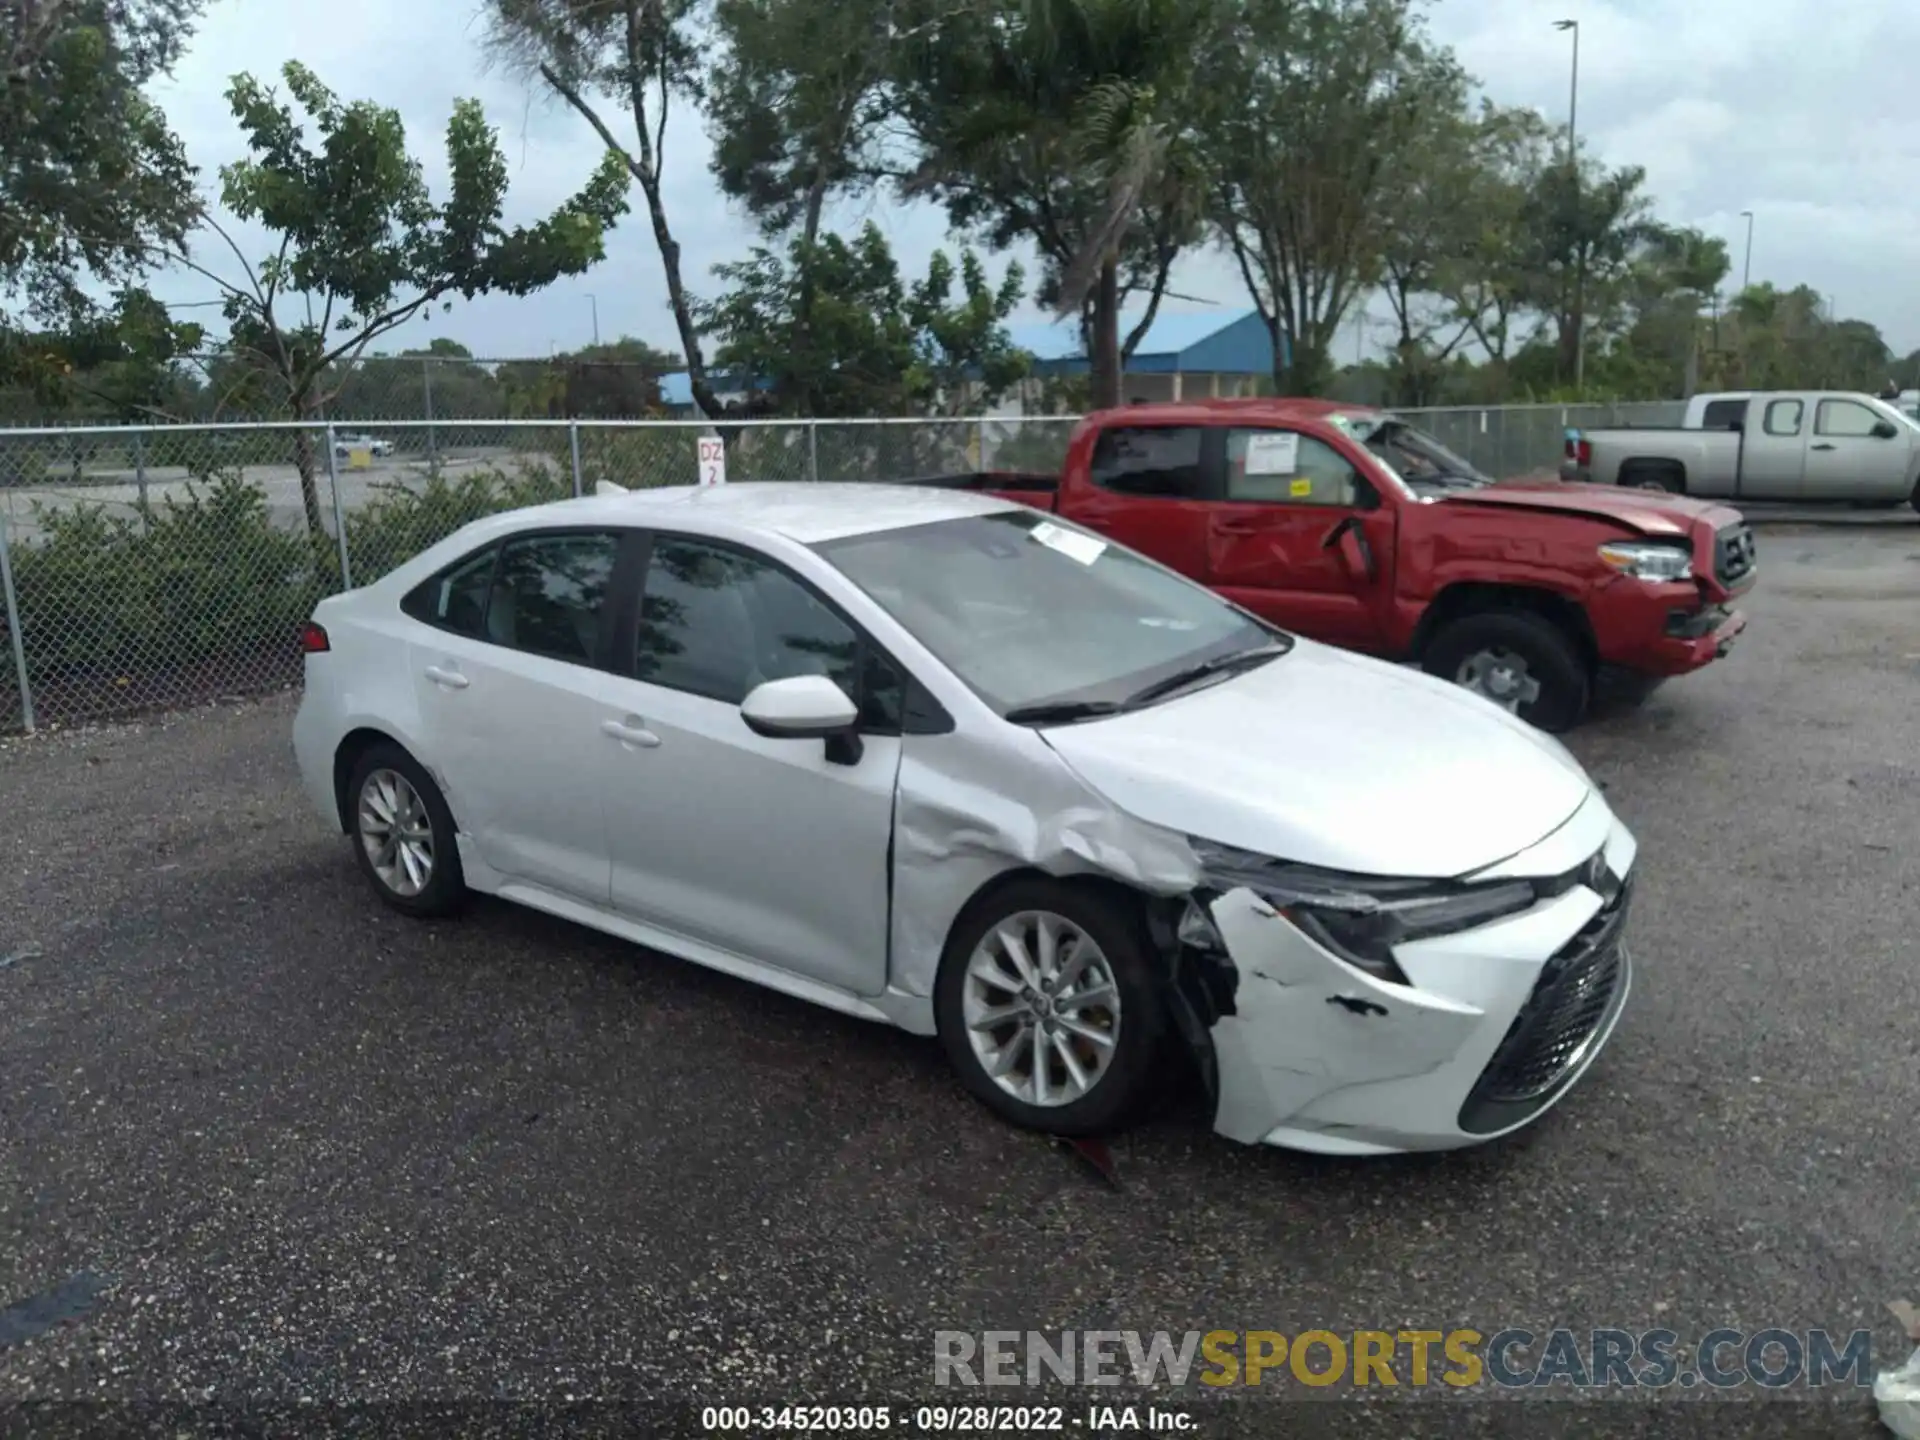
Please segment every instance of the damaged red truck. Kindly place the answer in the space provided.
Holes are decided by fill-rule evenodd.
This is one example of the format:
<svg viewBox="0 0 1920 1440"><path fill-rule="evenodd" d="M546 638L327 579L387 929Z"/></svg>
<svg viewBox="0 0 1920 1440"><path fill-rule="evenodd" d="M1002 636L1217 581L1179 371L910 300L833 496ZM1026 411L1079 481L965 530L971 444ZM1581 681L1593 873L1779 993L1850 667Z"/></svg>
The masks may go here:
<svg viewBox="0 0 1920 1440"><path fill-rule="evenodd" d="M1079 422L1060 476L1000 472L948 477L926 483L988 490L1059 515L1155 559L1286 630L1385 659L1415 662L1504 706L1545 731L1577 725L1606 681L1642 695L1663 679L1697 670L1724 655L1747 622L1732 603L1756 580L1754 537L1738 510L1653 492L1540 479L1496 482L1420 431L1388 413L1326 401L1256 399L1143 405L1092 414Z"/></svg>

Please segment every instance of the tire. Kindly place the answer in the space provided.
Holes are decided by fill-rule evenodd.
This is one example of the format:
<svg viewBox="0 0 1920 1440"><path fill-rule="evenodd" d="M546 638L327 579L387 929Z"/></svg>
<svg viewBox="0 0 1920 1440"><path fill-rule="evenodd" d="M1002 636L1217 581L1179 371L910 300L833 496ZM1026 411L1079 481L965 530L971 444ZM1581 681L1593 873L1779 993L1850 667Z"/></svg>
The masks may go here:
<svg viewBox="0 0 1920 1440"><path fill-rule="evenodd" d="M941 1043L963 1086L997 1114L1023 1128L1073 1139L1112 1134L1135 1117L1148 1095L1167 1034L1167 1020L1157 963L1141 918L1121 899L1097 884L1036 878L1021 879L986 892L963 911L950 934L936 983L935 1014ZM1030 964L1042 957L1035 930L1041 917L1050 917L1058 932L1077 931L1082 940L1055 946L1056 962L1068 982L1062 996L1097 990L1094 982L1102 972L1119 1004L1046 1007L1091 1029L1115 1035L1106 1049L1056 1027L1044 1072L1051 1103L1035 1103L1033 1010L992 1029L970 1027L984 1008L1009 1009L1022 1003L1011 983L998 988L981 980L976 964L992 958L1003 978L1011 982L1015 970L993 938L1005 926L1021 934ZM1060 1048L1070 1052L1091 1084L1072 1099L1060 1098L1074 1088ZM1011 1047L1013 1064L1005 1085L989 1071L994 1052ZM1076 975L1070 971L1074 954L1088 940L1097 949ZM1104 1064L1095 1075L1095 1060L1104 1053ZM1024 1029L1024 1048L1016 1037Z"/></svg>
<svg viewBox="0 0 1920 1440"><path fill-rule="evenodd" d="M1639 488L1679 495L1686 495L1684 472L1675 467L1659 466L1631 468L1621 482L1629 488Z"/></svg>
<svg viewBox="0 0 1920 1440"><path fill-rule="evenodd" d="M348 829L357 862L381 899L393 909L417 919L452 915L465 899L466 889L457 846L455 822L441 792L424 768L405 749L389 741L371 745L356 761L346 792ZM423 885L410 889L409 870L400 851L388 851L376 829L379 809L398 806L403 818L411 811L425 823L415 828L425 846L427 867ZM392 863L380 863L376 854L392 853Z"/></svg>
<svg viewBox="0 0 1920 1440"><path fill-rule="evenodd" d="M1525 610L1496 610L1469 614L1444 625L1427 646L1421 662L1427 673L1475 690L1547 733L1562 733L1578 724L1588 710L1593 685L1590 670L1573 641L1558 624L1541 615ZM1539 692L1531 699L1506 699L1499 693L1501 669L1512 675L1517 664L1525 670L1520 682L1536 681Z"/></svg>
<svg viewBox="0 0 1920 1440"><path fill-rule="evenodd" d="M1914 490L1909 498L1909 504L1916 512L1920 512L1920 482L1917 482Z"/></svg>

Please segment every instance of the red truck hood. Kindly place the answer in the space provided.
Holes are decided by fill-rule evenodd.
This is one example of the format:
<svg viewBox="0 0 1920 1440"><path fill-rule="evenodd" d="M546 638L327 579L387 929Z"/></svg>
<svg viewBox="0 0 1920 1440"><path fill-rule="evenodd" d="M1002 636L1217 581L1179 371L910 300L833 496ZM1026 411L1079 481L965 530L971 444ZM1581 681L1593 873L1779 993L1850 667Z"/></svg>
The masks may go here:
<svg viewBox="0 0 1920 1440"><path fill-rule="evenodd" d="M1716 528L1739 519L1738 512L1721 505L1650 490L1547 480L1511 480L1475 490L1448 495L1440 503L1449 506L1494 506L1574 514L1604 518L1646 535L1688 535L1702 518L1711 518Z"/></svg>

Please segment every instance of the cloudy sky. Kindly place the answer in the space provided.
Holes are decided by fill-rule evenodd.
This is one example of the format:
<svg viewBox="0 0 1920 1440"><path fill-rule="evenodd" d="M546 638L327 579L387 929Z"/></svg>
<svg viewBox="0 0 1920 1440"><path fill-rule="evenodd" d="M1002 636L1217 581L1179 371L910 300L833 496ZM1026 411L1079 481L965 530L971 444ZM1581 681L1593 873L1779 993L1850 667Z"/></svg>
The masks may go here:
<svg viewBox="0 0 1920 1440"><path fill-rule="evenodd" d="M1920 8L1911 0L1436 0L1431 25L1499 103L1533 105L1560 121L1568 106L1570 37L1551 28L1558 17L1580 21L1579 133L1608 163L1644 165L1662 218L1728 238L1737 281L1747 242L1742 210L1754 210L1752 279L1818 287L1841 312L1876 322L1899 353L1920 344L1920 128L1911 76L1920 50ZM213 0L187 57L157 93L214 192L218 167L243 151L221 94L236 71L267 75L297 57L346 98L371 98L398 108L433 184L444 176L439 137L455 97L477 96L502 133L514 180L509 221L546 213L585 178L597 156L585 123L484 62L477 0L333 0L328 6ZM590 274L526 299L486 298L391 336L392 349L449 334L488 358L544 354L590 341L596 312L603 339L629 334L674 349L674 331L649 226L636 188L634 216L610 239L608 260ZM711 265L743 254L754 235L710 183L707 144L697 117L682 113L667 135L668 202L691 288L712 291ZM833 218L842 226L874 218L911 274L946 237L939 213L870 202ZM1200 254L1175 279L1182 294L1236 311L1248 303L1232 263ZM204 301L217 293L206 280L179 275L159 287L172 302ZM265 252L265 237L238 226L234 235L251 253Z"/></svg>

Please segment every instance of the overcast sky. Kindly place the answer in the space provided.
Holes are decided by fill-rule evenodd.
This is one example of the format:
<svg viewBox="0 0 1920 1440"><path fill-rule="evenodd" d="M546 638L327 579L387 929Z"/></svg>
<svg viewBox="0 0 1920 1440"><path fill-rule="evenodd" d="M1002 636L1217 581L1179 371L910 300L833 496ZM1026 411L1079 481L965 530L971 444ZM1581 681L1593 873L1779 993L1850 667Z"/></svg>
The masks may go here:
<svg viewBox="0 0 1920 1440"><path fill-rule="evenodd" d="M1903 0L1437 0L1431 25L1499 103L1534 105L1559 122L1567 115L1571 45L1553 19L1580 21L1579 133L1609 164L1643 164L1662 219L1696 226L1729 240L1737 285L1745 255L1745 210L1754 210L1753 281L1814 285L1845 314L1876 322L1899 353L1920 345L1920 186L1920 113L1911 77L1920 51L1920 4ZM445 178L441 134L455 97L477 96L502 132L514 179L508 220L536 219L582 183L595 161L595 141L584 123L483 62L476 0L333 0L327 7L213 0L185 59L157 92L213 195L219 167L243 152L221 92L236 71L268 75L298 57L346 99L371 98L398 108L435 187ZM539 355L590 341L596 302L602 339L628 334L677 350L653 240L636 187L634 215L610 238L608 260L588 275L526 299L486 298L409 326L385 342L395 350L447 334L487 357ZM667 137L667 197L690 288L711 293L713 263L741 256L755 237L710 181L707 142L697 117L682 113ZM844 227L872 217L888 234L909 275L947 238L939 212L873 201L832 218ZM1181 293L1233 310L1246 308L1244 289L1231 263L1203 253L1175 276ZM217 293L207 281L181 275L159 286L169 301L205 300ZM266 251L264 236L239 226L235 237L254 255ZM218 253L205 251L206 263L225 272Z"/></svg>

